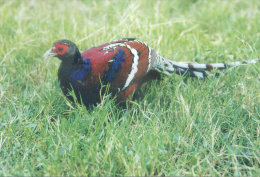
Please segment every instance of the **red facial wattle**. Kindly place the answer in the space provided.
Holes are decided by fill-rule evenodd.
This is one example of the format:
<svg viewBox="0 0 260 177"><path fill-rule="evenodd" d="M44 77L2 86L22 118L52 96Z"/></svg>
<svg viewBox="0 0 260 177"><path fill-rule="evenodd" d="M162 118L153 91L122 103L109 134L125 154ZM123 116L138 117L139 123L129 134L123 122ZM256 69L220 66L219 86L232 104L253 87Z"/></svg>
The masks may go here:
<svg viewBox="0 0 260 177"><path fill-rule="evenodd" d="M53 51L53 52L58 54L59 55L63 55L67 52L68 48L68 46L64 44L58 44L54 46Z"/></svg>

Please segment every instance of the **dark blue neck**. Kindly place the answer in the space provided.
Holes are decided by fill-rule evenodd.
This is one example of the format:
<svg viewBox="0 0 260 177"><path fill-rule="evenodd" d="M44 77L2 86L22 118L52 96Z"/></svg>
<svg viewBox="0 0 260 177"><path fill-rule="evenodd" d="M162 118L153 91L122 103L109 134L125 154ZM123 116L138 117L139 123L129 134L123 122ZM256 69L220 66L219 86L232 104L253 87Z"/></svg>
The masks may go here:
<svg viewBox="0 0 260 177"><path fill-rule="evenodd" d="M77 49L76 48L76 52L74 56L74 61L73 59L74 64L83 64L83 60L84 61L79 50Z"/></svg>

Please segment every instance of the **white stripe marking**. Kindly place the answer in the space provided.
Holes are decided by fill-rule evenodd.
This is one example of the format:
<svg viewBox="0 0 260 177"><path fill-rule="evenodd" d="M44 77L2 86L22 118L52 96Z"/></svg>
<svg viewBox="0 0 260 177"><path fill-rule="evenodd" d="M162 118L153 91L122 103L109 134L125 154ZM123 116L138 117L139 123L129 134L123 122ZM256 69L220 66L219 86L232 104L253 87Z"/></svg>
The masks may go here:
<svg viewBox="0 0 260 177"><path fill-rule="evenodd" d="M207 65L205 64L191 64L194 69L207 69Z"/></svg>
<svg viewBox="0 0 260 177"><path fill-rule="evenodd" d="M123 89L127 88L133 79L138 70L138 67L137 69L139 59L138 52L134 49L127 45L126 46L131 52L134 56L134 60L132 66L130 74L129 74L125 84L123 88Z"/></svg>
<svg viewBox="0 0 260 177"><path fill-rule="evenodd" d="M138 70L137 66L138 66L139 57L138 54L137 50L134 50L136 49L130 47L129 45L122 43L113 43L115 44L111 44L103 48L103 50L107 50L111 48L113 48L115 50L116 47L119 46L128 48L130 51L134 56L132 67L127 79L123 88L121 89L123 90L128 87L131 82L133 79Z"/></svg>
<svg viewBox="0 0 260 177"><path fill-rule="evenodd" d="M234 66L242 65L242 62L238 61L234 62L229 63L229 65Z"/></svg>
<svg viewBox="0 0 260 177"><path fill-rule="evenodd" d="M194 76L196 76L200 78L204 78L203 73L195 71L192 72L196 75Z"/></svg>
<svg viewBox="0 0 260 177"><path fill-rule="evenodd" d="M223 63L214 63L210 64L213 68L225 68L225 64Z"/></svg>
<svg viewBox="0 0 260 177"><path fill-rule="evenodd" d="M107 50L113 48L114 51L117 46L123 46L123 47L127 46L123 43L113 43L115 44L111 44L103 48L103 50Z"/></svg>
<svg viewBox="0 0 260 177"><path fill-rule="evenodd" d="M171 61L173 64L179 67L184 68L189 68L188 64L187 63L179 62Z"/></svg>
<svg viewBox="0 0 260 177"><path fill-rule="evenodd" d="M151 63L151 50L152 50L150 46L148 46L149 53L148 58L148 62L147 73L150 69Z"/></svg>
<svg viewBox="0 0 260 177"><path fill-rule="evenodd" d="M246 60L247 63L253 63L260 62L260 59L254 59L250 60Z"/></svg>

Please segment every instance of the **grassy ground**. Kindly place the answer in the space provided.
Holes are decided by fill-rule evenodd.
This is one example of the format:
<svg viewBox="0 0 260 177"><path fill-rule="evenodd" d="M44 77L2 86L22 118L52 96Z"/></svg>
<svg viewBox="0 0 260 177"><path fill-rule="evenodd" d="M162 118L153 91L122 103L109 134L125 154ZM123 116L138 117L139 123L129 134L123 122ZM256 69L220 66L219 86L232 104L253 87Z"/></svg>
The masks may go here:
<svg viewBox="0 0 260 177"><path fill-rule="evenodd" d="M72 105L62 94L57 81L57 70L60 62L54 58L45 61L42 56L55 40L65 38L75 41L82 51L93 46L124 37L135 37L148 43L162 55L177 61L200 62L204 63L241 60L260 57L260 1L255 0L209 1L198 0L124 1L40 1L0 0L0 175L168 175L193 175L258 176L260 172L260 142L259 138L260 128L260 85L259 64L239 67L225 72L220 77L207 80L186 79L177 75L167 77L159 83L155 82L143 87L145 94L144 99L132 101L127 111L117 108L112 100L106 97L94 110L88 110L78 105Z"/></svg>

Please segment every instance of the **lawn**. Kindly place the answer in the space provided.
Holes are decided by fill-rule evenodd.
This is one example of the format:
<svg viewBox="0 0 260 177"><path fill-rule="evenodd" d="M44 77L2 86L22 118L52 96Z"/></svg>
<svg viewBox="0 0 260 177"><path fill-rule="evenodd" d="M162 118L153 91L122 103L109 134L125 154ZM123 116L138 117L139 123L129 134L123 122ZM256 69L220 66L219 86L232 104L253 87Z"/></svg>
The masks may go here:
<svg viewBox="0 0 260 177"><path fill-rule="evenodd" d="M129 101L127 109L119 108L111 97L104 96L102 102L92 109L88 110L83 106L73 104L63 96L58 84L57 73L60 62L56 57L45 60L42 56L55 40L65 38L74 41L81 51L107 42L125 37L135 37L149 44L162 55L176 61L201 62L201 63L222 62L259 58L260 54L260 1L256 0L148 0L118 0L76 1L66 0L60 1L0 0L0 176L19 175L29 176L43 175L47 176L54 175L134 175L138 176L151 175L181 176L185 175L230 176L260 176L260 168L260 64L239 67L224 71L219 77L202 80L175 75L165 77L161 82L154 81L142 87L143 98Z"/></svg>

